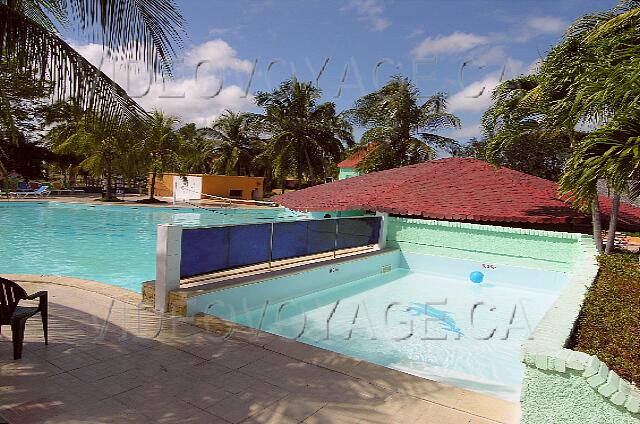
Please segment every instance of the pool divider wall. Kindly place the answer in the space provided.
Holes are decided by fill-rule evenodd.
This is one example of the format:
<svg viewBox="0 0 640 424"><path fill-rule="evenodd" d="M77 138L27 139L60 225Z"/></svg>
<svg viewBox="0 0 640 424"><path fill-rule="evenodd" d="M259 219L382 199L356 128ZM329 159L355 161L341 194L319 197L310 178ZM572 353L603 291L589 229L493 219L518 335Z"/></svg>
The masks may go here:
<svg viewBox="0 0 640 424"><path fill-rule="evenodd" d="M556 423L579 424L595 423L640 424L640 390L629 382L621 378L595 356L571 350L567 346L587 292L598 274L597 253L592 239L585 237L579 241L582 253L581 258L566 287L535 329L529 341L524 344L522 354L526 369L521 398L522 410L522 424L541 424Z"/></svg>
<svg viewBox="0 0 640 424"><path fill-rule="evenodd" d="M324 219L296 220L262 223L251 223L183 228L179 225L157 225L156 270L154 305L156 310L166 312L170 303L171 293L180 289L180 279L184 278L260 264L268 264L270 269L273 261L333 252L352 248L377 245L379 249L384 247L384 237L387 214L376 214L376 216L359 216ZM142 291L148 291L149 283Z"/></svg>
<svg viewBox="0 0 640 424"><path fill-rule="evenodd" d="M162 312L166 312L169 302L169 295L171 291L179 290L180 285L180 274L181 252L182 226L166 224L157 225L156 267L156 274L154 300L154 305L155 309ZM146 288L143 285L143 294Z"/></svg>

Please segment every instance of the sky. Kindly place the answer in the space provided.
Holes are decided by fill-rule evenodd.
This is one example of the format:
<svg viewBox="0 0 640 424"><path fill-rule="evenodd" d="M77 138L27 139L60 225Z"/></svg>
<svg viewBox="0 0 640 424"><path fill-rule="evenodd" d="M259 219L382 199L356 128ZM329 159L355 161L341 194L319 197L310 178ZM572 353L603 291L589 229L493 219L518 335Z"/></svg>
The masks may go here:
<svg viewBox="0 0 640 424"><path fill-rule="evenodd" d="M253 102L255 92L272 90L294 74L299 80L314 82L323 91L322 101L334 101L339 111L352 107L356 99L381 87L392 74L410 77L425 97L438 92L448 93L448 109L462 119L462 128L440 132L463 142L481 134L480 118L491 102L491 92L501 80L532 71L541 57L561 39L563 32L573 20L584 14L607 9L615 5L616 0L388 0L308 0L298 1L276 0L252 1L176 0L187 22L185 41L174 67L174 79L150 83L149 75L138 65L110 61L104 54L101 45L86 43L80 34L63 34L77 50L115 79L146 109L159 109L179 117L183 123L194 122L199 126L208 125L225 110L258 111ZM362 129L356 129L356 137L362 133Z"/></svg>

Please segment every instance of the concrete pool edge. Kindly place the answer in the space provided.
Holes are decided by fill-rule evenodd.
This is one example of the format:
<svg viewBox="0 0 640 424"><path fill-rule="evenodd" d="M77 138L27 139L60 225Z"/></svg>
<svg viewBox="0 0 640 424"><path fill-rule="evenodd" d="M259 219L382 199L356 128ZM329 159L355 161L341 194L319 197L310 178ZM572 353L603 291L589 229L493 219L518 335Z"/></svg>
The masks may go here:
<svg viewBox="0 0 640 424"><path fill-rule="evenodd" d="M219 334L224 333L224 337L239 340L287 357L364 381L374 386L393 390L400 393L473 415L483 419L498 423L520 423L520 405L516 403L420 377L397 370L372 363L274 334L242 325L216 316L200 313L192 317L192 324L205 330Z"/></svg>
<svg viewBox="0 0 640 424"><path fill-rule="evenodd" d="M582 255L566 287L535 329L530 340L523 345L522 354L526 368L521 399L523 424L539 424L551 422L561 417L568 423L584 423L594 416L609 418L611 423L640 423L640 389L620 377L595 356L569 349L567 347L586 294L598 274L597 253L593 238L584 236L580 240Z"/></svg>
<svg viewBox="0 0 640 424"><path fill-rule="evenodd" d="M142 294L129 290L125 288L93 280L82 279L73 277L50 275L26 274L0 274L0 277L5 278L20 283L39 283L52 284L72 287L109 297L125 303L138 305L142 303Z"/></svg>
<svg viewBox="0 0 640 424"><path fill-rule="evenodd" d="M254 329L211 316L202 315L179 319L182 324L191 325L218 334L233 330L222 336L248 343L273 353L278 354L364 382L374 387L385 389L431 403L471 415L490 422L512 424L519 422L520 408L518 404L440 383L392 369L359 360L334 352L265 332L258 332ZM131 291L95 281L59 276L25 274L2 274L2 277L25 283L48 284L71 287L89 293L140 306L141 295Z"/></svg>

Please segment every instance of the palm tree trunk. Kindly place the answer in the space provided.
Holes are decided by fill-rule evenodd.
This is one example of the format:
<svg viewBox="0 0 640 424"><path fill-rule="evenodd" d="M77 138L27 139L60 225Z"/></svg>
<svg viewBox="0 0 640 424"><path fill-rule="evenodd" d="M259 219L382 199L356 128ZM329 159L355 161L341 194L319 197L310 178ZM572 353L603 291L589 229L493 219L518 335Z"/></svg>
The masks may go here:
<svg viewBox="0 0 640 424"><path fill-rule="evenodd" d="M150 188L149 195L149 200L155 200L154 196L156 181L157 172L154 170L152 173Z"/></svg>
<svg viewBox="0 0 640 424"><path fill-rule="evenodd" d="M614 245L616 226L617 228L617 221L620 204L620 195L614 192L612 199L612 205L611 210L605 250L604 254L609 254L612 252Z"/></svg>
<svg viewBox="0 0 640 424"><path fill-rule="evenodd" d="M592 217L593 233L594 239L598 253L601 254L603 253L602 237L602 226L600 208L598 199L597 195L592 201L591 206Z"/></svg>
<svg viewBox="0 0 640 424"><path fill-rule="evenodd" d="M110 201L112 197L112 183L111 178L112 180L111 169L111 165L109 164L106 169L106 179L107 181L105 193L105 197L107 201Z"/></svg>

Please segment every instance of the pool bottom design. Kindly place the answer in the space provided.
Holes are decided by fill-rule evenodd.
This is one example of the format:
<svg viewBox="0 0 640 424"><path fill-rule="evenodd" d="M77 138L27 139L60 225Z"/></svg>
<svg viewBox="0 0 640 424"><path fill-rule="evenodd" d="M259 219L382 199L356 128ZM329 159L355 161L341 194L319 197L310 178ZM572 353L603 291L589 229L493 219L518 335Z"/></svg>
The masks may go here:
<svg viewBox="0 0 640 424"><path fill-rule="evenodd" d="M484 284L475 284L464 278L397 267L390 271L333 285L328 283L325 288L280 296L278 291L259 283L239 288L223 290L209 298L209 304L215 304L213 313L241 324L411 374L512 401L518 401L525 367L520 360L520 347L551 305L566 282L566 274L535 270L528 275L526 268L501 269L504 275L510 275L518 281L501 280L491 273ZM546 275L556 290L533 284L542 275ZM297 275L303 291L302 281L317 279L322 274ZM411 255L414 262L422 256L433 263L441 259L422 255ZM253 298L244 298L243 293L251 289ZM470 261L458 261L471 266L478 266ZM295 284L290 277L285 284ZM255 296L255 292L262 293L262 297ZM455 260L440 258L446 262Z"/></svg>

